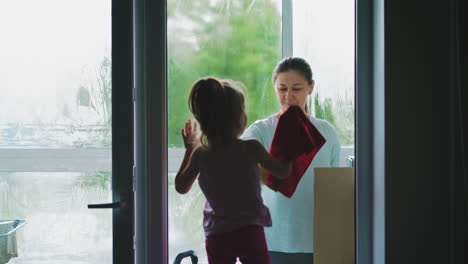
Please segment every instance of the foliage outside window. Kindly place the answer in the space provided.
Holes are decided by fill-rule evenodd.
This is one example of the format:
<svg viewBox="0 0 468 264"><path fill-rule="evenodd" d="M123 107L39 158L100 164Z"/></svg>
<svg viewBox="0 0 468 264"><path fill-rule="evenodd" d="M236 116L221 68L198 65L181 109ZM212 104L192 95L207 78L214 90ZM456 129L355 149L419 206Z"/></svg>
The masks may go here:
<svg viewBox="0 0 468 264"><path fill-rule="evenodd" d="M245 0L237 1L218 1L202 0L198 1L182 0L168 1L168 96L169 100L168 139L170 147L184 147L180 138L180 129L186 120L192 118L187 105L187 99L191 85L199 78L207 76L212 76L231 79L242 82L246 88L246 93L248 116L248 125L258 119L262 119L279 110L271 79L272 70L281 57L281 7L279 1L266 0L260 1ZM351 145L354 141L354 106L352 97L344 97L337 100L327 97L321 98L315 91L312 106L317 118L329 120L336 127L340 142L344 145Z"/></svg>
<svg viewBox="0 0 468 264"><path fill-rule="evenodd" d="M212 76L231 79L242 82L246 87L246 93L249 124L278 110L274 92L271 83L271 70L281 57L281 21L279 5L277 1L266 0L260 1L243 0L235 1L217 1L203 0L197 1L185 0L175 1L168 1L168 76L169 122L168 126L169 146L174 147L184 147L180 138L180 129L186 120L191 118L187 103L188 95L192 84L201 77Z"/></svg>

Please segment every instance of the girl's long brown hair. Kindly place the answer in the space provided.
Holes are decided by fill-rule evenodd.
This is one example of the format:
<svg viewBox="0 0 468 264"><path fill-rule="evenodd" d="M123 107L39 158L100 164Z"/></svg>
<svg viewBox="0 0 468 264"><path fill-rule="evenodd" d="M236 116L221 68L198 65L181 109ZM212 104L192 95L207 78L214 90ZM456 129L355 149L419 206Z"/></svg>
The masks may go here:
<svg viewBox="0 0 468 264"><path fill-rule="evenodd" d="M246 117L244 103L244 95L242 91L241 84L230 80L219 80L213 77L207 77L196 81L192 87L189 98L189 107L195 118L198 122L202 133L201 138L202 145L212 148L216 148L230 143L237 139L245 128L246 122Z"/></svg>

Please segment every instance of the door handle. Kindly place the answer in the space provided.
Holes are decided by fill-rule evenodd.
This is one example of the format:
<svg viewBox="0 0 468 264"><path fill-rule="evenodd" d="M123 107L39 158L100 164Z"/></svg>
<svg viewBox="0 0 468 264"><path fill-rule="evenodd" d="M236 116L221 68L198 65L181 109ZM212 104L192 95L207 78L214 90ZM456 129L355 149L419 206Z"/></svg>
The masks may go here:
<svg viewBox="0 0 468 264"><path fill-rule="evenodd" d="M126 207L126 202L122 201L122 202L107 203L101 204L88 204L88 209L111 209L122 208Z"/></svg>

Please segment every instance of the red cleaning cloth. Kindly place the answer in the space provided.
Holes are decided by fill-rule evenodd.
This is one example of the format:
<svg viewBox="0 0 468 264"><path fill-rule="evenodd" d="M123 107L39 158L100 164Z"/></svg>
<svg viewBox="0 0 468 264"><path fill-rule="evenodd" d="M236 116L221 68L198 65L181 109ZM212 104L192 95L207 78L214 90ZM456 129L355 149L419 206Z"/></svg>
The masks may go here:
<svg viewBox="0 0 468 264"><path fill-rule="evenodd" d="M325 143L326 139L321 134L316 127L312 124L310 120L298 106L290 106L280 117L274 135L270 149L270 154L278 159L282 161L293 161L292 169L287 179L281 180L275 177L270 173L266 173L266 184L272 189L280 192L284 195L289 198L293 195L299 182L316 154Z"/></svg>

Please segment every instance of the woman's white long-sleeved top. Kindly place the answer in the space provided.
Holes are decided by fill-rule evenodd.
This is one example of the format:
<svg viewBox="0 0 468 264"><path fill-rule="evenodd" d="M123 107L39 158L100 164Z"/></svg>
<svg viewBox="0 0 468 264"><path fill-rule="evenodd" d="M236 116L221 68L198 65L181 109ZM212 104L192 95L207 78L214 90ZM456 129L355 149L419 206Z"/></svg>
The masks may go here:
<svg viewBox="0 0 468 264"><path fill-rule="evenodd" d="M313 124L325 138L326 142L315 156L311 164L300 181L294 194L291 198L287 198L280 193L273 191L266 186L262 186L262 194L265 204L270 210L272 221L272 227L265 228L265 232L269 251L274 251L290 253L313 253L313 235L314 173L313 168L320 167L338 167L340 156L340 146L336 132L333 126L327 121L311 117L310 119ZM258 120L246 129L241 139L255 139L262 143L265 148L269 150L278 121L275 115L272 115L267 118L262 120Z"/></svg>

